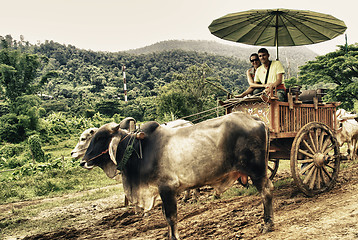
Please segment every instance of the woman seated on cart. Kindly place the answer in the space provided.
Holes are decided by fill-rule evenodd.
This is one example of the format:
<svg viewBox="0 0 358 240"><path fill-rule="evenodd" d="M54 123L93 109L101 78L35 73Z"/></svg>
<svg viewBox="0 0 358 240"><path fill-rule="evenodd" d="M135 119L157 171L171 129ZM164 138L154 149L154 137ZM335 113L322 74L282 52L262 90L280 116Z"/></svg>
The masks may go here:
<svg viewBox="0 0 358 240"><path fill-rule="evenodd" d="M247 90L240 94L234 97L238 97L241 98L248 95L248 96L252 95L255 89L259 89L260 87L263 91L264 86L260 83L259 84L254 82L255 75L257 68L259 68L261 65L261 61L260 63L259 57L257 53L254 53L250 55L250 61L252 65L252 67L251 68L247 70L246 75L247 73L247 79L249 84L249 88Z"/></svg>

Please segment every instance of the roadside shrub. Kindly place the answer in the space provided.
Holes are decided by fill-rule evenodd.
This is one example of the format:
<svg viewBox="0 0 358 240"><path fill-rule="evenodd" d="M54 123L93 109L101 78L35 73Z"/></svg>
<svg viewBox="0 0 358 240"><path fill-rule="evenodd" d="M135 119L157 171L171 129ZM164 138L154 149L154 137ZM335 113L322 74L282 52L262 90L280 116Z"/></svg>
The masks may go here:
<svg viewBox="0 0 358 240"><path fill-rule="evenodd" d="M34 95L25 95L16 98L16 102L15 100L11 105L12 112L18 115L27 115L29 110L32 108L37 109L41 102L41 100L38 96Z"/></svg>
<svg viewBox="0 0 358 240"><path fill-rule="evenodd" d="M26 160L22 159L24 158L19 157L20 154L24 152L25 148L26 148L24 144L7 144L0 147L0 168L6 168L10 169L14 168L19 167L25 164Z"/></svg>
<svg viewBox="0 0 358 240"><path fill-rule="evenodd" d="M44 162L45 160L45 155L41 147L41 141L38 135L33 135L28 138L28 143L30 150L32 154L33 159L38 162Z"/></svg>
<svg viewBox="0 0 358 240"><path fill-rule="evenodd" d="M84 130L91 127L94 127L93 120L82 117L74 117L64 113L52 113L42 121L40 125L43 132L47 131L48 136L51 140L55 136L60 137L64 137L68 138L73 133L79 134Z"/></svg>
<svg viewBox="0 0 358 240"><path fill-rule="evenodd" d="M28 160L22 157L16 157L8 158L0 157L0 168L8 169L12 169L23 166Z"/></svg>
<svg viewBox="0 0 358 240"><path fill-rule="evenodd" d="M0 103L0 116L10 113L10 109L8 105L9 104L4 103Z"/></svg>
<svg viewBox="0 0 358 240"><path fill-rule="evenodd" d="M24 121L20 121L18 117L14 114L10 113L11 114L7 114L0 117L0 141L5 142L14 143L18 143L24 140L25 138L25 128L20 124Z"/></svg>
<svg viewBox="0 0 358 240"><path fill-rule="evenodd" d="M84 113L84 114L86 118L90 118L94 116L96 112L95 110L91 109L86 109Z"/></svg>
<svg viewBox="0 0 358 240"><path fill-rule="evenodd" d="M67 118L61 113L51 113L46 119L46 120L48 124L48 130L49 134L53 134L56 135L61 134L65 134L69 133L69 129L67 125Z"/></svg>
<svg viewBox="0 0 358 240"><path fill-rule="evenodd" d="M25 148L24 144L6 144L0 147L0 156L6 158L10 158L17 155L21 154L23 152Z"/></svg>
<svg viewBox="0 0 358 240"><path fill-rule="evenodd" d="M36 196L42 196L47 195L52 192L55 192L61 190L60 186L56 183L50 180L48 180L38 185L37 184L34 191L35 191Z"/></svg>
<svg viewBox="0 0 358 240"><path fill-rule="evenodd" d="M0 138L2 142L17 143L25 140L27 136L29 136L35 132L36 132L39 124L39 120L38 109L35 108L37 107L33 107L28 110L27 114L23 115L16 115L12 113L4 115L0 117Z"/></svg>

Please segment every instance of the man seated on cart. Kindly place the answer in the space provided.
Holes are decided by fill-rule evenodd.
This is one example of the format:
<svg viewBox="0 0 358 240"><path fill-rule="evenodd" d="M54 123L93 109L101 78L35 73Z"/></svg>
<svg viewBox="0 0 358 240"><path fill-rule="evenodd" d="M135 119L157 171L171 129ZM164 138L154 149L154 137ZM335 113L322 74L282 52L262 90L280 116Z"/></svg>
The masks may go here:
<svg viewBox="0 0 358 240"><path fill-rule="evenodd" d="M268 96L272 93L276 93L279 101L286 101L286 89L284 85L284 76L283 76L285 72L283 67L280 61L269 61L269 55L267 48L261 48L258 52L259 58L262 64L261 66L257 68L254 80L255 83L260 83L264 85L265 89L255 89L253 94L257 94L264 91ZM269 96L272 97L274 96Z"/></svg>

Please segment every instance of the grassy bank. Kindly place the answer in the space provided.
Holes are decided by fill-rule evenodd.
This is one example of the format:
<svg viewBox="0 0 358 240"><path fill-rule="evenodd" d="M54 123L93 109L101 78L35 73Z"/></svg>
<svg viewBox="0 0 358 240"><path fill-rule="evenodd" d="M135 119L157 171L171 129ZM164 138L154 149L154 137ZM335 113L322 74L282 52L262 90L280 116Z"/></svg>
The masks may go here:
<svg viewBox="0 0 358 240"><path fill-rule="evenodd" d="M4 205L0 205L0 239L7 239L11 236L12 237L21 238L25 236L43 232L53 231L59 229L71 226L76 222L76 225L81 224L85 224L92 217L97 217L98 212L101 210L101 203L107 199L107 201L112 203L114 208L123 204L123 200L118 200L118 195L123 195L123 190L120 184L102 188L98 188L91 190L78 193L69 194L64 196L16 203ZM114 195L117 199L117 200L112 200ZM94 212L97 214L92 214Z"/></svg>
<svg viewBox="0 0 358 240"><path fill-rule="evenodd" d="M45 197L52 197L75 192L83 191L115 184L117 183L116 181L108 178L101 169L96 168L91 171L84 170L80 166L68 168L66 167L53 169L45 171L35 170L36 172L30 175L21 176L13 175L14 172L3 172L0 176L0 204L2 204L20 201L25 201L44 198Z"/></svg>

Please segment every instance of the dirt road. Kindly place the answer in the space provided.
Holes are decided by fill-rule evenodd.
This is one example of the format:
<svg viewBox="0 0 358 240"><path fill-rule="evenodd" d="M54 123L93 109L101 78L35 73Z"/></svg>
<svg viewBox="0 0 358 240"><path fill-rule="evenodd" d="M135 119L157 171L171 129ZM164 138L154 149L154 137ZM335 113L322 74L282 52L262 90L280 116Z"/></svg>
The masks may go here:
<svg viewBox="0 0 358 240"><path fill-rule="evenodd" d="M307 198L301 193L297 192L291 184L275 189L274 198L275 230L265 235L260 234L258 230L262 222L263 209L259 195L237 197L228 199L209 200L212 193L209 188L204 188L201 192L199 203L179 203L178 211L179 215L179 232L182 239L299 239L358 239L358 163L352 167L342 170L336 185L331 191L312 198ZM73 210L68 212L80 220L72 225L57 231L24 237L26 239L121 239L166 239L167 229L166 224L159 206L152 210L148 216L137 215L132 208L114 208L112 200L91 203L91 207L80 205L66 206ZM122 201L122 196L114 196L116 202ZM64 209L56 209L53 211L69 211ZM87 222L83 220L84 216L88 216ZM46 217L45 213L42 217Z"/></svg>

